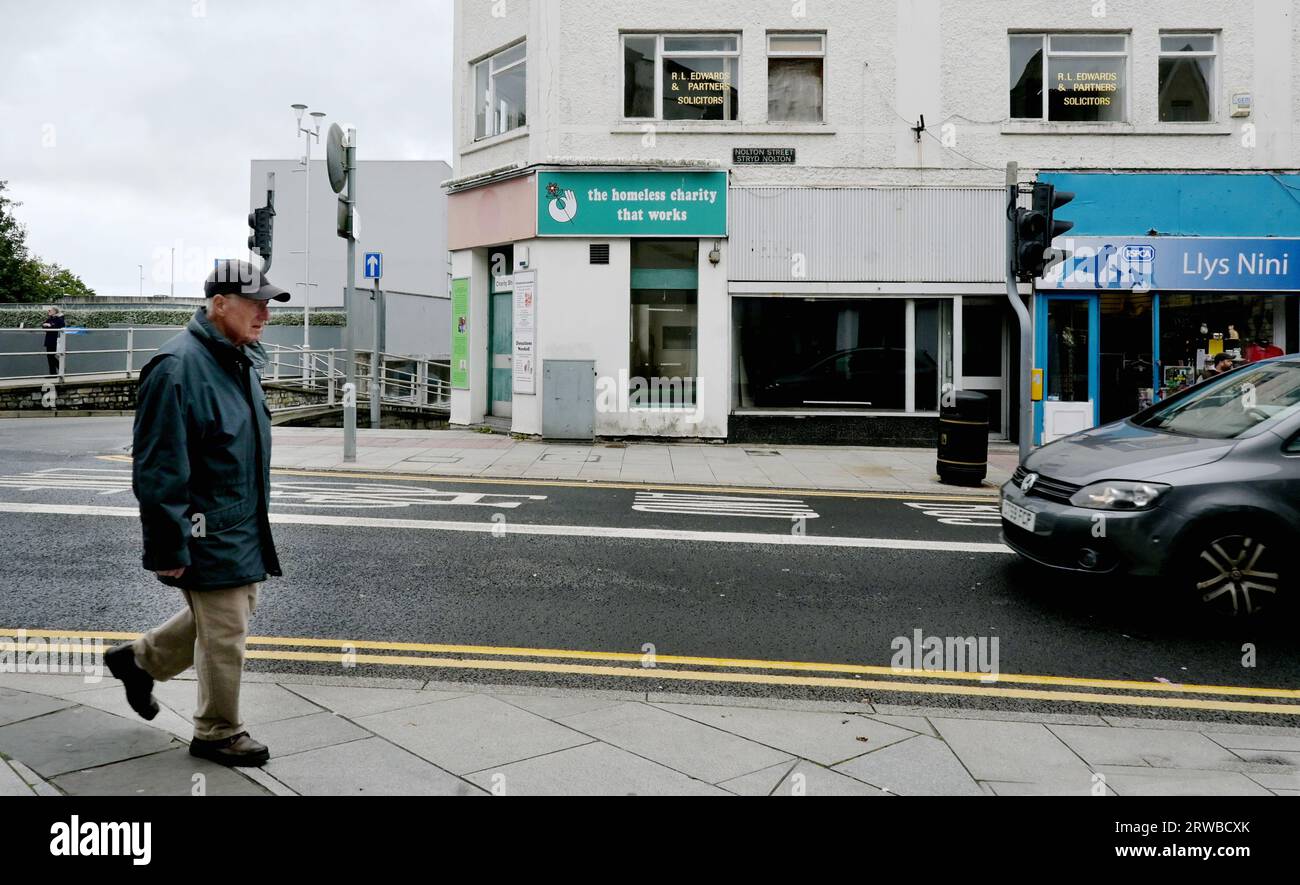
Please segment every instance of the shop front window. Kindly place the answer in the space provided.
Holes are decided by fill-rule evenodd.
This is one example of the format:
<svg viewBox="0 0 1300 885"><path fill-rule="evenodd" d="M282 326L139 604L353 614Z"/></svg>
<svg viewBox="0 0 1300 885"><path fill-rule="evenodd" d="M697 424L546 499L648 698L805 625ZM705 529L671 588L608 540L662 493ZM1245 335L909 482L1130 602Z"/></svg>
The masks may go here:
<svg viewBox="0 0 1300 885"><path fill-rule="evenodd" d="M1162 293L1160 301L1160 347L1162 395L1170 395L1213 374L1215 358L1226 354L1237 366L1284 355L1283 343L1285 336L1284 296L1257 294L1211 294Z"/></svg>
<svg viewBox="0 0 1300 885"><path fill-rule="evenodd" d="M937 409L944 370L950 359L951 341L946 331L947 315L941 300L914 301L911 311L906 299L805 299L756 297L733 299L736 368L734 397L737 408L812 411L908 412L909 383L913 392L912 411L931 412ZM908 319L913 323L914 349L909 360Z"/></svg>
<svg viewBox="0 0 1300 885"><path fill-rule="evenodd" d="M697 393L698 330L698 240L639 240L632 243L630 374L630 402L633 407L688 407L695 405Z"/></svg>

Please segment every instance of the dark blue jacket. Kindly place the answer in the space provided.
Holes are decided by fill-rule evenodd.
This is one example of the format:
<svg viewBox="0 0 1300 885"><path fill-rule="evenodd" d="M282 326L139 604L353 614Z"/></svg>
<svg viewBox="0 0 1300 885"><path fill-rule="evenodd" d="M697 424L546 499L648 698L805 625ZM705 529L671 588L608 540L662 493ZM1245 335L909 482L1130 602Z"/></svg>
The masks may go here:
<svg viewBox="0 0 1300 885"><path fill-rule="evenodd" d="M47 316L41 326L46 329L44 340L44 345L47 350L52 350L57 348L59 334L56 330L66 328L66 318L62 315L55 316Z"/></svg>
<svg viewBox="0 0 1300 885"><path fill-rule="evenodd" d="M151 572L187 568L181 579L160 578L165 583L191 590L214 590L241 586L282 574L269 526L271 438L270 412L250 355L224 338L200 308L184 332L165 343L141 372L134 426L133 490L140 504L144 549L142 566Z"/></svg>

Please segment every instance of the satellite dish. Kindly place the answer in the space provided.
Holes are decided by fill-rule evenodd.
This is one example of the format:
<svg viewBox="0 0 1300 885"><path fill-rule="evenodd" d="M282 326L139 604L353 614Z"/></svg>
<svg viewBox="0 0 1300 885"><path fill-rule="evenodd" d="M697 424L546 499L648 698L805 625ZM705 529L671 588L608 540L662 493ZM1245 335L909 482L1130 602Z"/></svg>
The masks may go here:
<svg viewBox="0 0 1300 885"><path fill-rule="evenodd" d="M343 129L336 123L330 126L327 136L326 166L331 187L336 194L342 193L346 185L347 175L346 139Z"/></svg>

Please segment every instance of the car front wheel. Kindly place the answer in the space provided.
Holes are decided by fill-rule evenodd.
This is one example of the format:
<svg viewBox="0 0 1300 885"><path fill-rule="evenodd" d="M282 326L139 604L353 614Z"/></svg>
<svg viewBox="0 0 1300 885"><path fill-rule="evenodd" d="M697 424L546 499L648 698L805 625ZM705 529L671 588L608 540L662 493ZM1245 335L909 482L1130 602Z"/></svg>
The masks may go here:
<svg viewBox="0 0 1300 885"><path fill-rule="evenodd" d="M1281 607L1286 582L1284 572L1289 570L1284 564L1281 543L1266 533L1221 530L1204 533L1191 548L1191 574L1196 598L1204 610L1223 616L1243 618Z"/></svg>

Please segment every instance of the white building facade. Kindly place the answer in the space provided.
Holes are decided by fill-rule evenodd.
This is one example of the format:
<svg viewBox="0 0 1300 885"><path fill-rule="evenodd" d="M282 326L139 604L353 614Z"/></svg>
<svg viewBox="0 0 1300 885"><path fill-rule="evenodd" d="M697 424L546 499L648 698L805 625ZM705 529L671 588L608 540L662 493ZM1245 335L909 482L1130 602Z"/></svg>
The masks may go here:
<svg viewBox="0 0 1300 885"><path fill-rule="evenodd" d="M725 0L709 4L458 0L455 27L455 168L448 186L453 286L453 423L474 424L495 416L519 433L571 438L656 436L761 441L932 445L944 390L975 389L990 395L994 435L1013 435L1020 372L1045 371L1035 435L1099 420L1163 390L1167 364L1186 370L1225 333L1296 350L1294 280L1241 278L1204 292L1169 275L1116 289L1071 267L1045 286L1022 288L1040 333L1032 367L1018 366L1015 329L1005 293L1005 163L1018 161L1022 182L1048 181L1079 194L1063 215L1078 220L1085 255L1096 237L1143 256L1142 235L1164 236L1159 252L1187 251L1172 238L1295 239L1300 96L1300 21L1294 0L1008 2L1004 0ZM1184 328L1203 312L1209 332L1202 347Z"/></svg>

